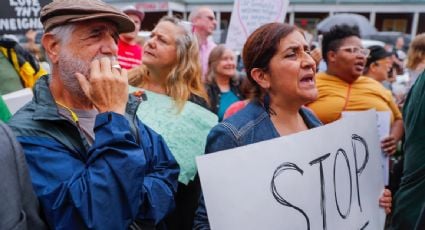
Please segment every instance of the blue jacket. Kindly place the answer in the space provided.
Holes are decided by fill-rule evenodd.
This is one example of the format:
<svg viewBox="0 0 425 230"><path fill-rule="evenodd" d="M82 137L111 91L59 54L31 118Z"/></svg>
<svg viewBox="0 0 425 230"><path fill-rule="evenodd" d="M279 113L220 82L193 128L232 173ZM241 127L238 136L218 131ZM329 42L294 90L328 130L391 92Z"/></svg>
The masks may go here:
<svg viewBox="0 0 425 230"><path fill-rule="evenodd" d="M268 113L262 105L257 102L251 102L242 110L220 123L211 130L207 138L206 153L211 153L238 147L263 141L279 137L280 136L273 124ZM194 226L194 230L203 230L210 229L209 223L204 200L202 194L199 200L199 205L195 215ZM309 129L320 126L321 123L308 109L302 108L299 111Z"/></svg>
<svg viewBox="0 0 425 230"><path fill-rule="evenodd" d="M167 215L174 207L174 195L177 187L178 165L161 136L142 124L135 114L139 102L131 96L127 105L125 116L111 112L102 113L97 115L94 128L95 136L95 142L90 146L85 137L76 124L69 121L58 115L57 107L49 89L49 76L44 76L35 84L33 100L16 113L11 119L10 124L24 150L29 167L33 186L43 209L45 216L50 227L56 229L126 229L135 221L157 223Z"/></svg>

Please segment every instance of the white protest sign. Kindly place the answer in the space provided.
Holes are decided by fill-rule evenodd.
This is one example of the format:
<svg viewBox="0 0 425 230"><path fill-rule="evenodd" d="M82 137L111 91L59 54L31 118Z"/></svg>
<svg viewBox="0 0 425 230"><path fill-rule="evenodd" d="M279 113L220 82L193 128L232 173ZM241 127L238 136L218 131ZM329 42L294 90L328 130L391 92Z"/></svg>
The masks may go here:
<svg viewBox="0 0 425 230"><path fill-rule="evenodd" d="M3 0L0 9L0 33L6 33L15 34L21 32L25 32L29 29L43 29L40 19L39 20L41 8L51 2L53 0Z"/></svg>
<svg viewBox="0 0 425 230"><path fill-rule="evenodd" d="M253 31L264 24L272 22L284 22L287 9L289 4L289 0L235 0L229 25L226 41L226 46L236 51L241 51L246 40Z"/></svg>
<svg viewBox="0 0 425 230"><path fill-rule="evenodd" d="M378 134L381 140L386 137L389 136L390 132L391 122L391 112L387 111L378 111L380 112L376 112L376 114ZM382 173L384 180L384 184L387 185L389 184L389 156L382 149L381 152L381 165ZM342 117L352 116L355 115L359 113L358 111L345 111L343 112L342 113Z"/></svg>
<svg viewBox="0 0 425 230"><path fill-rule="evenodd" d="M2 97L8 108L11 114L13 114L17 111L27 103L32 100L33 96L33 93L31 88L25 88L20 90L9 93L2 96Z"/></svg>
<svg viewBox="0 0 425 230"><path fill-rule="evenodd" d="M332 230L347 229L384 229L385 211L377 205L384 187L380 166L380 147L376 127L376 115L374 111L367 111L355 116L346 118L324 126L299 133L233 149L197 157L197 163L211 228L219 230L242 229L246 230L257 229L279 230L284 229L328 229Z"/></svg>

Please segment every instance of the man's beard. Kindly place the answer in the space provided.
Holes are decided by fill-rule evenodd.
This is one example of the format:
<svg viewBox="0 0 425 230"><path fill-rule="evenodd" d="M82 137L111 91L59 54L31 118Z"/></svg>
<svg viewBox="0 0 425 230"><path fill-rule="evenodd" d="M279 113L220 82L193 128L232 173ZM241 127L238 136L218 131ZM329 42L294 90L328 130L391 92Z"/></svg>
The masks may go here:
<svg viewBox="0 0 425 230"><path fill-rule="evenodd" d="M112 60L117 59L113 56L97 55L93 59L89 61L85 61L79 58L72 55L72 52L65 51L59 54L59 61L58 65L59 69L60 77L63 83L64 87L70 94L79 99L86 102L90 102L90 99L86 95L82 89L78 80L75 75L77 72L85 76L89 81L90 75L90 65L93 60L102 58L103 57L107 57Z"/></svg>

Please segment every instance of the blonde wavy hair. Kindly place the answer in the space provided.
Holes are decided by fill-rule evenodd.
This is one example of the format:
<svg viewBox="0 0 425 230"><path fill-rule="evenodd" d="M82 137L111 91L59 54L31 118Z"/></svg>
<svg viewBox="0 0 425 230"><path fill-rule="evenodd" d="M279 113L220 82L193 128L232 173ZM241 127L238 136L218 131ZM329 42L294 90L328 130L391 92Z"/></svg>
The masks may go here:
<svg viewBox="0 0 425 230"><path fill-rule="evenodd" d="M425 61L425 33L420 33L422 34L417 35L410 44L407 56L407 65L406 63L407 68L415 70L419 64Z"/></svg>
<svg viewBox="0 0 425 230"><path fill-rule="evenodd" d="M201 81L201 74L202 76L199 54L199 46L196 37L192 33L190 23L182 21L176 17L166 16L159 20L159 22L170 22L184 31L183 35L178 35L176 39L176 58L177 56L176 64L167 76L166 81L165 91L167 95L173 98L179 111L181 111L186 103L193 94L203 99L208 103L208 97ZM146 82L149 78L149 70L142 63L142 65L129 71L129 84L138 87L143 87Z"/></svg>

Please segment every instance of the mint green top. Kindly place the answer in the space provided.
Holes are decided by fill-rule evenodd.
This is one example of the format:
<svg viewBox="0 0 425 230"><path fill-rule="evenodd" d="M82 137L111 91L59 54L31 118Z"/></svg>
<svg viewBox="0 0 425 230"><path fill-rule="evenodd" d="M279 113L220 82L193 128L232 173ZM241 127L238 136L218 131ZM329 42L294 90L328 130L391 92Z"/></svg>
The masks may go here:
<svg viewBox="0 0 425 230"><path fill-rule="evenodd" d="M194 103L187 101L182 111L178 112L177 108L174 101L171 97L145 90L144 91L147 97L147 101L142 101L137 111L137 115L141 121L163 137L167 145L180 166L179 182L187 185L195 176L197 171L195 157L204 154L207 136L211 128L217 124L218 120L217 116L208 110ZM133 92L139 89L130 87L129 91Z"/></svg>

